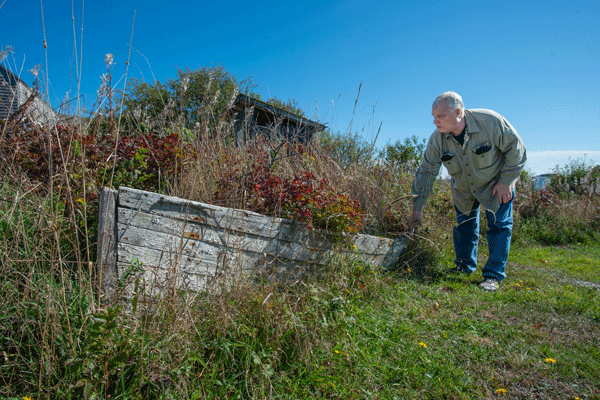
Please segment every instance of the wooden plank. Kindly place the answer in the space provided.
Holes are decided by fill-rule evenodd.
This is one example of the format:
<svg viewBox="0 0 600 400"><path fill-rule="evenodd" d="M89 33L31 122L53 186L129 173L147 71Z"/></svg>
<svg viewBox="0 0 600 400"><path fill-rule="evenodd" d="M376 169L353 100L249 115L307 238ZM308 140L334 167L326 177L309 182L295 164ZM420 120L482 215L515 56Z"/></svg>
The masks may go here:
<svg viewBox="0 0 600 400"><path fill-rule="evenodd" d="M170 289L199 291L203 289L203 285L225 288L229 287L241 277L265 280L271 280L293 282L324 266L317 267L313 264L293 261L265 255L263 259L239 259L228 262L224 260L216 264L210 261L187 258L179 255L149 248L125 245L119 243L119 281L127 293L131 293L136 279L141 279L145 284L146 289L154 293L153 284L157 284L162 287L166 287L165 279L170 278Z"/></svg>
<svg viewBox="0 0 600 400"><path fill-rule="evenodd" d="M97 257L96 264L99 278L100 294L100 298L104 301L109 301L111 295L116 291L117 275L117 219L116 207L118 203L117 198L117 191L104 187L100 195L99 206L99 218L97 248Z"/></svg>
<svg viewBox="0 0 600 400"><path fill-rule="evenodd" d="M166 218L157 219L152 215L127 209L119 209L120 222L123 216L127 219L127 223L118 223L118 230L119 244L129 244L167 250L172 253L181 252L189 256L208 257L216 260L216 254L220 252L242 252L252 256L262 258L265 253L271 255L302 262L324 263L323 258L332 254L331 247L308 248L299 243L284 241L267 237L236 232L231 232L197 223L189 224L184 222Z"/></svg>
<svg viewBox="0 0 600 400"><path fill-rule="evenodd" d="M223 276L225 272L218 272L214 263L199 263L180 258L176 256L149 248L119 245L119 282L126 293L131 293L135 286L136 280L140 280L146 290L147 295L154 295L168 288L172 290L179 290L202 291L208 283Z"/></svg>

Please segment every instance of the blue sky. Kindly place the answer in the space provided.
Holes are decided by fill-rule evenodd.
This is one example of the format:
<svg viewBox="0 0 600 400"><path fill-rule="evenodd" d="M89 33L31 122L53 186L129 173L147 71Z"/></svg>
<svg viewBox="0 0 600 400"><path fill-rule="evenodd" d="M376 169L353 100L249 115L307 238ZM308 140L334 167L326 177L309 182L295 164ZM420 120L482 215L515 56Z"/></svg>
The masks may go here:
<svg viewBox="0 0 600 400"><path fill-rule="evenodd" d="M177 68L197 68L221 65L239 80L251 77L263 97L293 98L310 117L326 124L334 132L346 132L349 128L372 141L380 125L377 146L415 135L425 140L434 131L430 105L437 95L449 89L461 94L467 108L488 108L503 114L519 132L527 147L529 159L526 169L535 174L544 173L573 159L585 157L591 163L600 163L600 1L530 1L318 1L241 1L65 0L0 0L0 48L12 47L15 51L5 62L30 85L34 77L27 71L39 64L48 77L50 101L54 107L77 94L77 69L81 71L81 91L89 108L94 102L105 68L104 57L108 52L114 55L113 77L120 88L128 77L165 82L176 75ZM360 86L360 96L354 108ZM47 45L44 50L44 31Z"/></svg>

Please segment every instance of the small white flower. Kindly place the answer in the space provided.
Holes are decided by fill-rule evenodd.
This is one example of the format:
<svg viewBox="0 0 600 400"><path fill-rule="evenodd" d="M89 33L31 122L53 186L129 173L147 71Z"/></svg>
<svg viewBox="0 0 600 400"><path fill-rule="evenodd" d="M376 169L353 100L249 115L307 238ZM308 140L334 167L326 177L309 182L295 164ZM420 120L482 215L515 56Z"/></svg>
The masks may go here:
<svg viewBox="0 0 600 400"><path fill-rule="evenodd" d="M38 64L30 70L27 72L29 72L37 79L39 73L39 69L41 66L41 64Z"/></svg>

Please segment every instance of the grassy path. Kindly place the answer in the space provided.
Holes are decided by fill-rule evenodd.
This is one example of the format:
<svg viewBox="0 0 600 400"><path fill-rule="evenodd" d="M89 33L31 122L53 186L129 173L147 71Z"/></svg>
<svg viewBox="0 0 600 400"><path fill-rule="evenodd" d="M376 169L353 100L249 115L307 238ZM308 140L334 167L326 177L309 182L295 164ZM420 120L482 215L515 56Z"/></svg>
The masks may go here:
<svg viewBox="0 0 600 400"><path fill-rule="evenodd" d="M600 398L598 367L600 363L600 278L600 247L579 246L563 248L514 246L507 277L497 293L482 292L476 285L481 279L480 270L470 276L448 276L443 272L447 266L426 270L404 270L391 277L385 286L378 286L376 280L365 280L365 286L374 285L369 301L362 295L360 299L349 294L347 304L336 312L330 329L340 332L334 346L321 356L324 360L321 371L327 371L324 390L335 398L420 398L429 399L452 398L463 399L496 398L515 399L538 398L551 399Z"/></svg>

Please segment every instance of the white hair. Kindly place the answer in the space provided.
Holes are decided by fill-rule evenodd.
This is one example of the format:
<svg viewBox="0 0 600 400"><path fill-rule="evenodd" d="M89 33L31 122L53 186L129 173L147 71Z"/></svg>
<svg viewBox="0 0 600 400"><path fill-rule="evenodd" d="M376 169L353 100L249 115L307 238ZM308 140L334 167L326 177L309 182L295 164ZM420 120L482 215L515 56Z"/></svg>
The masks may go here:
<svg viewBox="0 0 600 400"><path fill-rule="evenodd" d="M457 92L448 91L441 94L435 99L433 103L432 108L436 108L441 102L445 100L451 110L461 109L461 113L464 113L464 104L461 97Z"/></svg>

